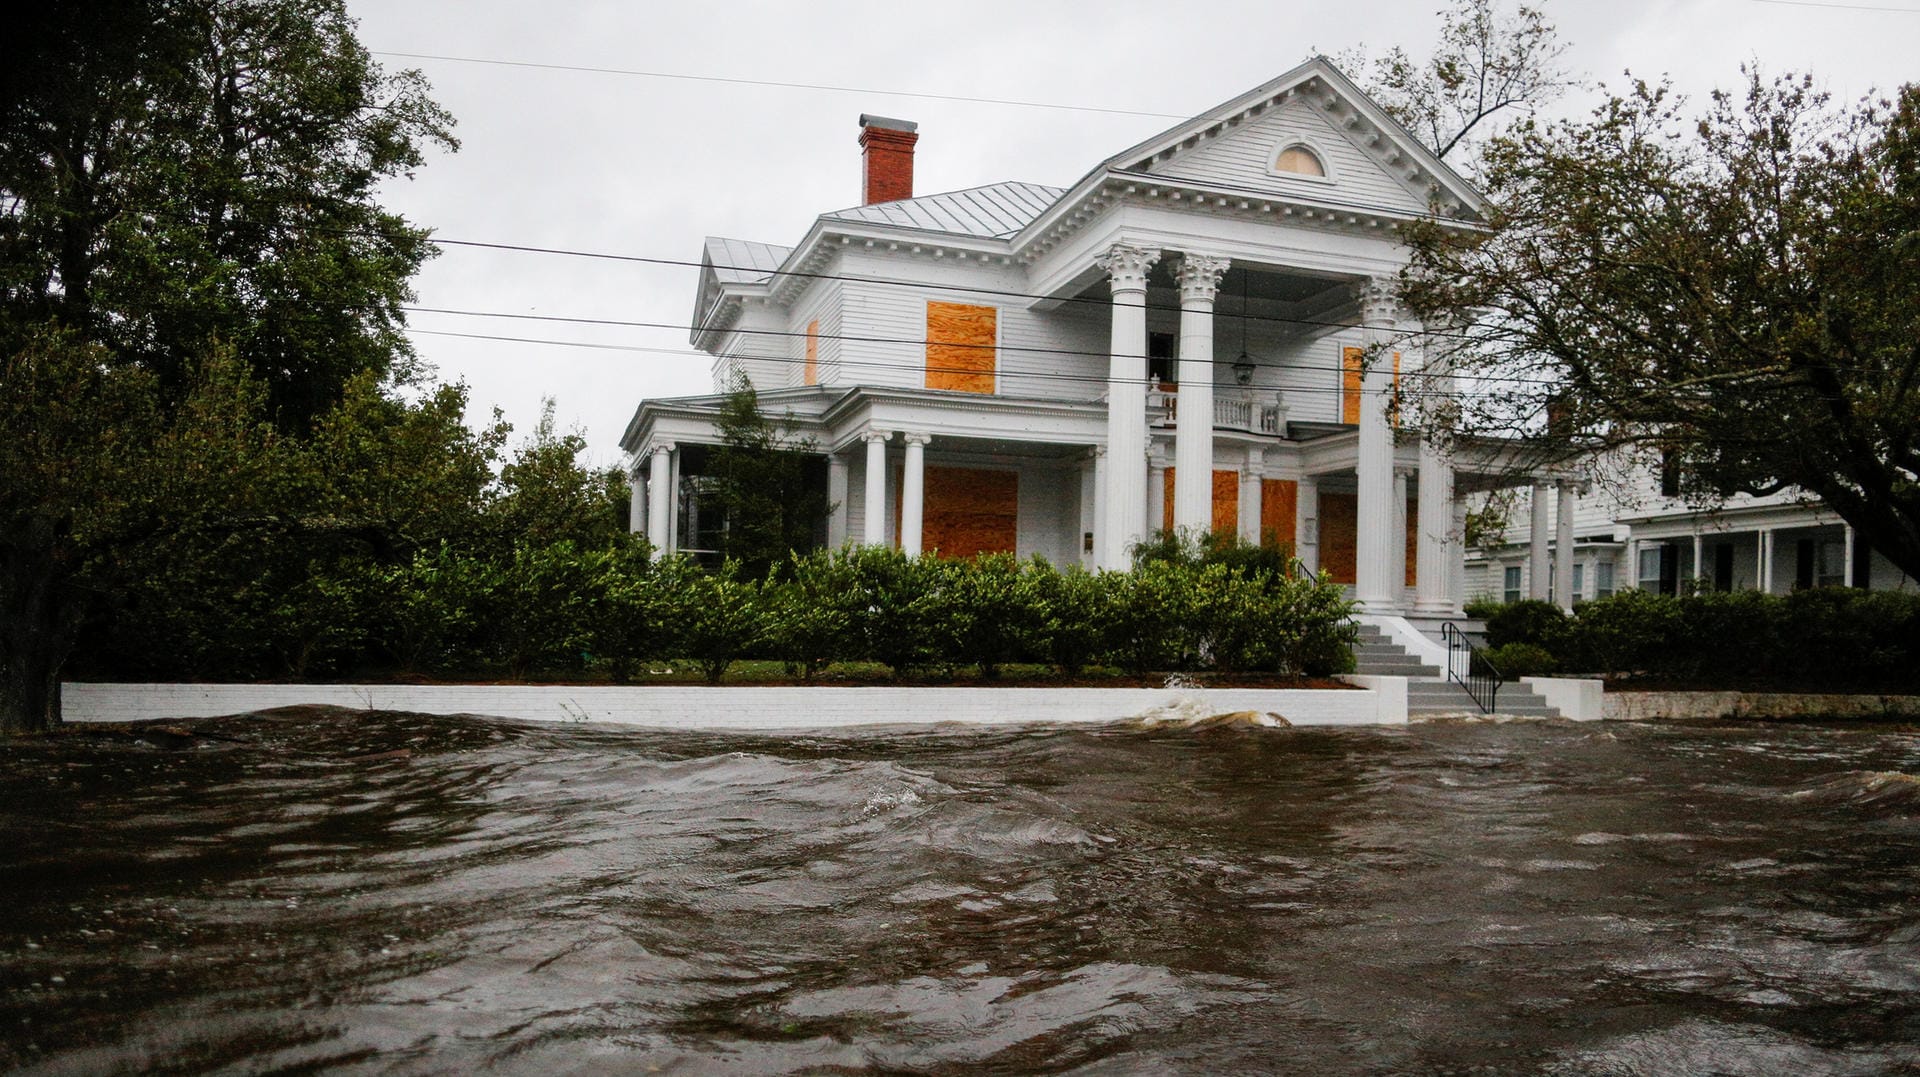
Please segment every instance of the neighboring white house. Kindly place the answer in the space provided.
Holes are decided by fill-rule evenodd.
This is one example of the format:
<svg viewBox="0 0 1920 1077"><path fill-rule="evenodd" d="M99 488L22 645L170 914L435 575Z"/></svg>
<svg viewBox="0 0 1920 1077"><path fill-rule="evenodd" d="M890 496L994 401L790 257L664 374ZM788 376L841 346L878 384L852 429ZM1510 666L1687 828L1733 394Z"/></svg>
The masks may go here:
<svg viewBox="0 0 1920 1077"><path fill-rule="evenodd" d="M1444 372L1427 368L1418 327L1396 302L1394 282L1407 257L1398 232L1411 221L1435 218L1476 228L1481 196L1323 59L1318 59L1101 162L1068 189L1012 181L917 197L911 190L915 124L863 115L864 204L822 214L795 246L714 237L706 242L690 339L713 357L715 395L642 401L623 437L635 492L633 525L663 551L708 545L697 480L723 391L736 371L750 378L766 408L818 448L818 480L835 506L823 538L961 555L995 549L1095 567L1124 567L1130 545L1163 526L1236 529L1244 537L1294 543L1297 556L1348 584L1368 612L1456 615L1464 596L1461 491L1506 482L1498 446L1444 452L1394 416L1395 400L1449 391Z"/></svg>
<svg viewBox="0 0 1920 1077"><path fill-rule="evenodd" d="M1857 539L1851 527L1806 495L1789 492L1762 497L1739 495L1713 506L1689 505L1672 477L1651 466L1635 466L1610 456L1602 480L1580 485L1573 496L1569 542L1558 515L1565 502L1550 506L1538 487L1509 492L1506 528L1467 550L1468 598L1547 599L1564 606L1634 587L1672 595L1691 586L1714 590L1757 590L1778 594L1806 588L1848 585L1879 590L1916 590L1916 583L1879 553ZM1570 572L1559 572L1562 549L1572 549Z"/></svg>

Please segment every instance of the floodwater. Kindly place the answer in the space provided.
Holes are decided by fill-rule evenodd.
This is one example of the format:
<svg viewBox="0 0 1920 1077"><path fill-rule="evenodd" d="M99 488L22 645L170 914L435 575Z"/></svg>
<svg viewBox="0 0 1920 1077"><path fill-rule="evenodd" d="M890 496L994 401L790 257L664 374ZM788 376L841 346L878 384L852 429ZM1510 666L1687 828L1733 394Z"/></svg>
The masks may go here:
<svg viewBox="0 0 1920 1077"><path fill-rule="evenodd" d="M1777 1074L1920 1073L1920 737L1913 727L1438 723L1399 729L893 729L797 737L674 733L391 714L307 712L194 723L195 736L120 731L0 744L0 1068L35 1073L709 1073L858 1072Z"/></svg>

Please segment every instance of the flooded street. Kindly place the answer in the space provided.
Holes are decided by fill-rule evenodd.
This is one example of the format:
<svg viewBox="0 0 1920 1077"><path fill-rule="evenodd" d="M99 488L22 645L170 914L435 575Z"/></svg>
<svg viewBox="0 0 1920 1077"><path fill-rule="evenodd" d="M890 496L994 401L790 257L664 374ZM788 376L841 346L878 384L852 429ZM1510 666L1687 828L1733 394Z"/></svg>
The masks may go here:
<svg viewBox="0 0 1920 1077"><path fill-rule="evenodd" d="M1779 1074L1920 1073L1920 732L1865 726L1453 724L1361 729L887 729L798 737L676 733L327 711L193 723L194 736L113 731L0 743L0 1069L37 1073L336 1072L342 1073L919 1072Z"/></svg>

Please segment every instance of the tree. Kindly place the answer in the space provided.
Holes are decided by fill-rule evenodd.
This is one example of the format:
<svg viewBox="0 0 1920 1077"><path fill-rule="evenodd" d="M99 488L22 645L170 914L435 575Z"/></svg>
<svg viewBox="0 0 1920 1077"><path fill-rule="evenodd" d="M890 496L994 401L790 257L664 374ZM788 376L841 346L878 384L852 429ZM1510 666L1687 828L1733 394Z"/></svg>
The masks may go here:
<svg viewBox="0 0 1920 1077"><path fill-rule="evenodd" d="M1457 0L1456 6L1440 13L1441 28L1433 55L1421 62L1397 47L1370 62L1361 49L1342 54L1336 62L1360 80L1370 96L1440 158L1472 158L1472 149L1494 128L1558 97L1571 83L1558 64L1566 48L1541 9L1523 3L1509 16L1492 0Z"/></svg>
<svg viewBox="0 0 1920 1077"><path fill-rule="evenodd" d="M1699 501L1796 489L1817 496L1908 575L1920 575L1920 148L1920 88L1909 84L1890 99L1838 110L1804 78L1765 79L1749 71L1744 94L1716 94L1702 117L1691 120L1665 87L1640 83L1582 120L1519 127L1487 148L1488 231L1471 233L1430 224L1413 228L1403 294L1424 320L1465 325L1428 343L1468 381L1488 390L1466 399L1461 428L1515 434L1546 452L1565 454L1617 449L1648 463L1663 458L1681 465L1685 491Z"/></svg>
<svg viewBox="0 0 1920 1077"><path fill-rule="evenodd" d="M356 39L341 0L54 0L30 6L10 21L0 75L0 345L11 351L39 324L53 323L107 349L113 361L139 364L156 375L165 399L178 400L195 378L193 365L217 343L232 347L268 390L269 407L282 430L302 430L340 398L354 374L404 371L413 353L400 330L410 277L432 250L424 232L378 206L376 185L423 163L423 145L453 146L450 117L429 99L419 73L383 74Z"/></svg>
<svg viewBox="0 0 1920 1077"><path fill-rule="evenodd" d="M720 554L740 563L746 574L758 577L793 553L814 549L831 506L823 489L809 474L811 442L784 436L778 425L760 410L757 394L748 380L737 374L725 397L717 424L724 443L709 454L704 477L703 500L721 510L725 523Z"/></svg>
<svg viewBox="0 0 1920 1077"><path fill-rule="evenodd" d="M179 406L164 407L156 376L144 370L111 363L100 349L51 332L30 339L6 358L0 383L0 622L0 730L37 730L59 721L58 676L91 612L132 578L130 553L159 539L191 537L214 543L279 517L295 491L284 441L257 419L264 391L233 358L216 356L198 365L199 374Z"/></svg>
<svg viewBox="0 0 1920 1077"><path fill-rule="evenodd" d="M605 548L625 539L629 489L618 468L593 469L578 460L588 445L581 432L556 433L553 400L547 399L532 436L515 450L501 471L501 495L492 510L493 523L507 546L530 545L543 546L562 541L577 543L584 548Z"/></svg>

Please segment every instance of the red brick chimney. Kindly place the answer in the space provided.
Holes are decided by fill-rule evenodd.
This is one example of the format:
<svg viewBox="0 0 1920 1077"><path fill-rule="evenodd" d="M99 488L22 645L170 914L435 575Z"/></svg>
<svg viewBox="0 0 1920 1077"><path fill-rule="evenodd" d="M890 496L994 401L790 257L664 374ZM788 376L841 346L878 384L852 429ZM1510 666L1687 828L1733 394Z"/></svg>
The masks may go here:
<svg viewBox="0 0 1920 1077"><path fill-rule="evenodd" d="M862 114L859 120L862 130L859 143L863 150L863 205L913 198L913 166L914 146L917 141L917 124L909 121Z"/></svg>

